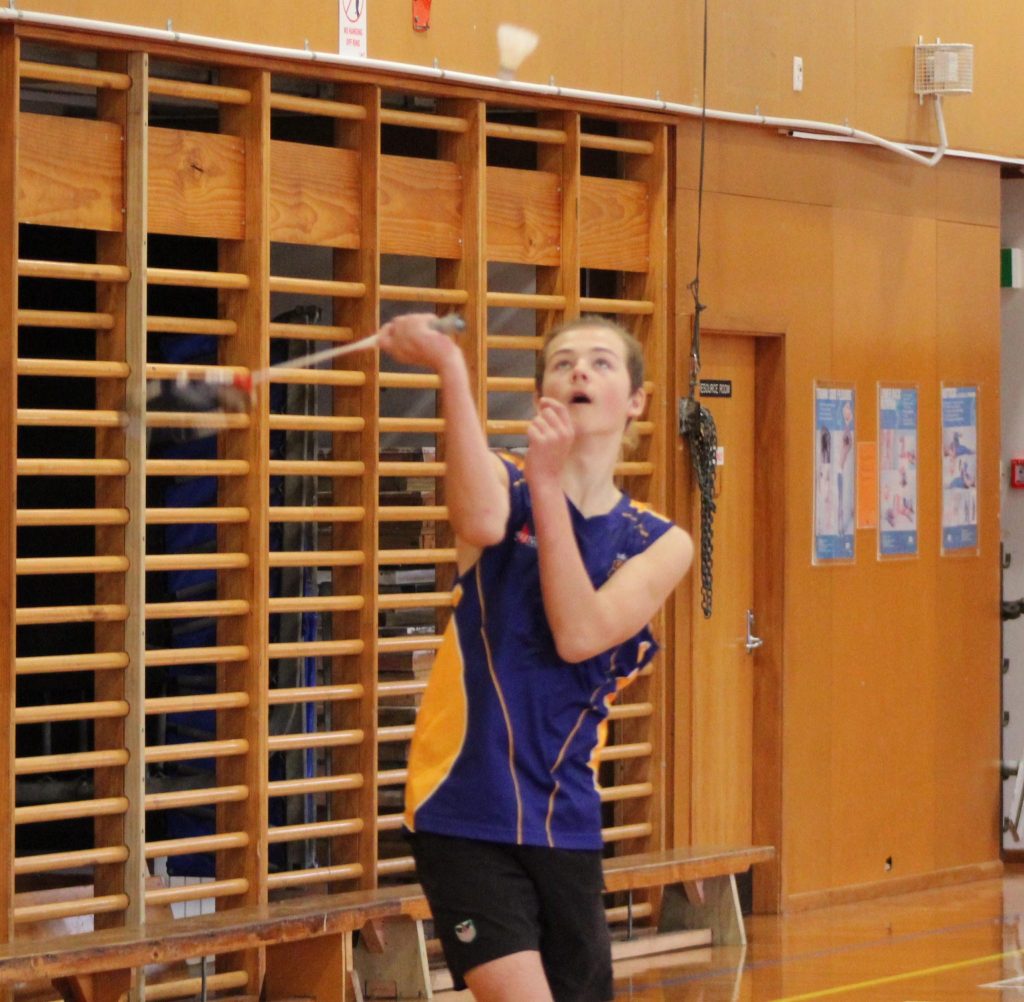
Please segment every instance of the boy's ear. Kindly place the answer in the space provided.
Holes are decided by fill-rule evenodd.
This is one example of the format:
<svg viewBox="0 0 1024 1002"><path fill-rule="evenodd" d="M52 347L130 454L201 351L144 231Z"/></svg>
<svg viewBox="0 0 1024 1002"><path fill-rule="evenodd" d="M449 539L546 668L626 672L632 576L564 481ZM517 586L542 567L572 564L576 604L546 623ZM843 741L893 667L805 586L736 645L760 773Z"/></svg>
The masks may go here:
<svg viewBox="0 0 1024 1002"><path fill-rule="evenodd" d="M646 392L644 388L640 387L631 395L627 409L627 413L630 418L637 418L642 414L646 401Z"/></svg>

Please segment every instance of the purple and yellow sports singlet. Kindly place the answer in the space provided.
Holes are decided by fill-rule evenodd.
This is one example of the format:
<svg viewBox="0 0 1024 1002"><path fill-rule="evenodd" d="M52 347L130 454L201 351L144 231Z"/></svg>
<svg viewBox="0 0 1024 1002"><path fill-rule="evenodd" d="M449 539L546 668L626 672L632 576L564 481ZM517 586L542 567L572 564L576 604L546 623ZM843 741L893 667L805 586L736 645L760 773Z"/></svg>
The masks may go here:
<svg viewBox="0 0 1024 1002"><path fill-rule="evenodd" d="M460 578L456 590L457 604L439 650L422 703L411 748L406 793L405 823L410 830L499 842L597 850L602 846L596 754L604 743L609 705L658 649L648 627L609 651L572 665L557 655L543 607L531 502L519 460L503 455L510 477L510 516L504 540L484 550L476 564ZM570 503L572 521L583 562L596 589L629 558L643 551L673 524L623 495L610 513L585 519Z"/></svg>

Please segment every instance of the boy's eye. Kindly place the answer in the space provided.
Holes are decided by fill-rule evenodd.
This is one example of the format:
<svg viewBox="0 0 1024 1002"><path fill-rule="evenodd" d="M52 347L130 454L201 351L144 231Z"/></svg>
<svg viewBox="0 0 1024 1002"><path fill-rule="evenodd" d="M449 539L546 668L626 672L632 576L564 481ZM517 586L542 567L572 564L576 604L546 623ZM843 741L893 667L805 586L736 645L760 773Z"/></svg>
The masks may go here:
<svg viewBox="0 0 1024 1002"><path fill-rule="evenodd" d="M611 366L610 360L606 357L600 356L595 361L595 367L599 367L610 368Z"/></svg>

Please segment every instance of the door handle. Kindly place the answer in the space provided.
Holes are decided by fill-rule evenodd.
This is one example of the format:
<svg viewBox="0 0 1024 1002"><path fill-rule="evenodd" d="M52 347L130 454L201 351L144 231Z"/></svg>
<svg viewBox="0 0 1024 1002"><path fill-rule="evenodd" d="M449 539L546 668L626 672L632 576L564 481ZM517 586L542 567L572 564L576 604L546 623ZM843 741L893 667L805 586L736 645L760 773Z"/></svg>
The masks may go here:
<svg viewBox="0 0 1024 1002"><path fill-rule="evenodd" d="M763 645L764 640L754 634L755 618L753 609L748 609L746 617L746 640L745 647L748 654L751 654Z"/></svg>

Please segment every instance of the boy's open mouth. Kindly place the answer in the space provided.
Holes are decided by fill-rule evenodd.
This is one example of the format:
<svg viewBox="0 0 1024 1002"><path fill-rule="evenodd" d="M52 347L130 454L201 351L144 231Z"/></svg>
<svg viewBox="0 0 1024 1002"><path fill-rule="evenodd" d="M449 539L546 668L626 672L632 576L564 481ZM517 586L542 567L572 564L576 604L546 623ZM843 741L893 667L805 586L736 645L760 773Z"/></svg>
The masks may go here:
<svg viewBox="0 0 1024 1002"><path fill-rule="evenodd" d="M588 395L582 392L578 392L573 394L570 400L570 404L586 403L590 403L592 402Z"/></svg>

